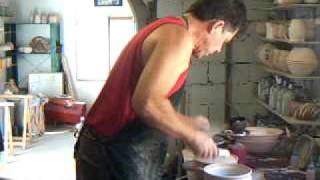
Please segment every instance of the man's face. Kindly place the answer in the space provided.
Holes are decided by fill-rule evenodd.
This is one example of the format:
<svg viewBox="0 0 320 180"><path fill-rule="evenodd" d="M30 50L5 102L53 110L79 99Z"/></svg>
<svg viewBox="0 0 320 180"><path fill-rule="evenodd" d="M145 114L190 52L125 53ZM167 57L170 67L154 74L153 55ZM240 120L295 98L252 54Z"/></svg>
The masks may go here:
<svg viewBox="0 0 320 180"><path fill-rule="evenodd" d="M204 34L196 47L193 52L193 56L197 58L203 58L201 57L212 55L221 52L226 43L230 42L236 34L237 34L238 30L234 31L228 29L230 28L226 28L224 22L222 21L218 21L209 26L207 31L205 35Z"/></svg>

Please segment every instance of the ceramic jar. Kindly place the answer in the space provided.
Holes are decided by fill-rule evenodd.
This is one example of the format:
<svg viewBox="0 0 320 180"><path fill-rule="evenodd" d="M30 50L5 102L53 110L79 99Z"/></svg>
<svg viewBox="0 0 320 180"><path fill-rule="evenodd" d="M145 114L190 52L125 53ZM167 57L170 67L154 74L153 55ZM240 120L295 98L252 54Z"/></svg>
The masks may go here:
<svg viewBox="0 0 320 180"><path fill-rule="evenodd" d="M293 48L290 52L287 59L288 67L289 70L292 74L305 76L308 75L312 74L317 67L318 66L318 62L317 57L315 53L312 49L308 48Z"/></svg>
<svg viewBox="0 0 320 180"><path fill-rule="evenodd" d="M292 41L304 41L305 39L306 32L306 28L305 23L303 19L293 19L290 21L289 30L289 40Z"/></svg>

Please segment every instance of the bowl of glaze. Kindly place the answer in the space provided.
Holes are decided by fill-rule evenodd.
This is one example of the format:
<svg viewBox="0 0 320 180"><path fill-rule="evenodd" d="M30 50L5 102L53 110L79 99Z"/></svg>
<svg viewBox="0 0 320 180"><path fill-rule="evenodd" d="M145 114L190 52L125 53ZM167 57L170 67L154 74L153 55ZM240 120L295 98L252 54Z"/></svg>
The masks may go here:
<svg viewBox="0 0 320 180"><path fill-rule="evenodd" d="M206 166L205 165L204 170L205 173L204 178L206 180L251 180L252 178L252 169L246 166L239 164L211 164Z"/></svg>

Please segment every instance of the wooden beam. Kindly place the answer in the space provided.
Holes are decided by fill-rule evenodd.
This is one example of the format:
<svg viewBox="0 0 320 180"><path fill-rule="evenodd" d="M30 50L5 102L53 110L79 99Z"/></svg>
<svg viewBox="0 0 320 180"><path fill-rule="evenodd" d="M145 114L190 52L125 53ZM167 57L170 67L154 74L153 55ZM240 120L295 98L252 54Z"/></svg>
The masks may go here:
<svg viewBox="0 0 320 180"><path fill-rule="evenodd" d="M150 21L151 13L146 3L142 0L128 0L129 4L131 7L133 11L133 13L136 19L138 26L138 30L142 29L146 24Z"/></svg>

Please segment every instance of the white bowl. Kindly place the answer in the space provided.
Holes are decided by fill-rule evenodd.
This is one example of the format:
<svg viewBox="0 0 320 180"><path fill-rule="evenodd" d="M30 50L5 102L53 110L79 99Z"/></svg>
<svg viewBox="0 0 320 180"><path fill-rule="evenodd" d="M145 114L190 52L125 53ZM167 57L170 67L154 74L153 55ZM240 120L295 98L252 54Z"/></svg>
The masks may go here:
<svg viewBox="0 0 320 180"><path fill-rule="evenodd" d="M205 180L251 180L252 178L252 169L246 166L238 164L212 164L204 167L205 176Z"/></svg>

